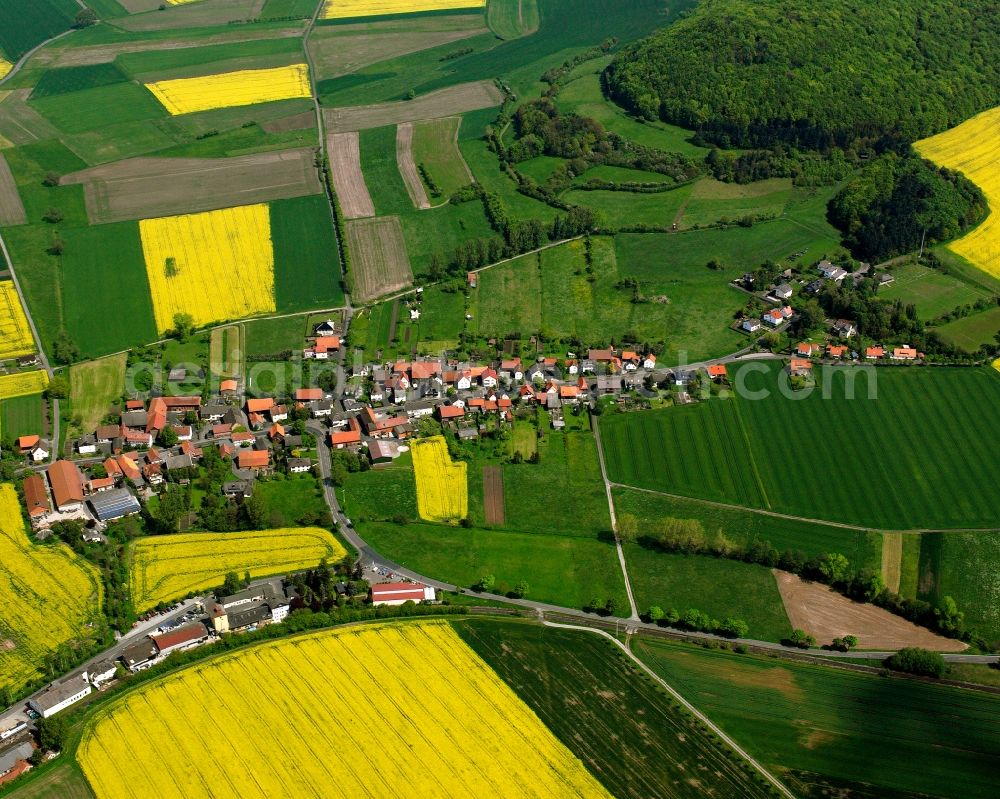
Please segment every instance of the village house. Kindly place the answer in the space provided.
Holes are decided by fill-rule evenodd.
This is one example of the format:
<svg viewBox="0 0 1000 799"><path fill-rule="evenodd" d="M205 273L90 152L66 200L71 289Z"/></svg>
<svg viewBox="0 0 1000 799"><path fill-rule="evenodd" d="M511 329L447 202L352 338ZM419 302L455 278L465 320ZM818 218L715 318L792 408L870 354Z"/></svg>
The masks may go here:
<svg viewBox="0 0 1000 799"><path fill-rule="evenodd" d="M828 345L826 351L827 357L835 359L842 359L848 355L848 347L845 345Z"/></svg>
<svg viewBox="0 0 1000 799"><path fill-rule="evenodd" d="M407 583L397 582L372 585L370 591L371 602L375 606L398 606L410 601L417 603L425 601L436 601L436 591L432 586L428 586L418 583Z"/></svg>
<svg viewBox="0 0 1000 799"><path fill-rule="evenodd" d="M885 355L885 348L880 345L876 346L870 346L866 348L865 356L867 360L875 360L883 358Z"/></svg>
<svg viewBox="0 0 1000 799"><path fill-rule="evenodd" d="M774 288L773 295L780 300L786 300L791 298L793 291L792 287L787 283L783 283Z"/></svg>
<svg viewBox="0 0 1000 799"><path fill-rule="evenodd" d="M335 353L340 350L341 341L339 336L331 335L326 336L318 336L310 347L303 349L303 357L307 359L328 360L331 353Z"/></svg>
<svg viewBox="0 0 1000 799"><path fill-rule="evenodd" d="M784 317L780 309L771 309L763 314L762 319L764 323L773 327L777 327L784 321Z"/></svg>
<svg viewBox="0 0 1000 799"><path fill-rule="evenodd" d="M725 381L728 376L726 364L714 364L708 366L706 370L709 378L717 382Z"/></svg>
<svg viewBox="0 0 1000 799"><path fill-rule="evenodd" d="M743 321L741 326L743 330L749 333L756 333L761 329L762 325L760 320L750 318Z"/></svg>
<svg viewBox="0 0 1000 799"><path fill-rule="evenodd" d="M813 367L812 362L804 359L792 358L789 364L786 368L791 376L796 377L802 377L810 375Z"/></svg>
<svg viewBox="0 0 1000 799"><path fill-rule="evenodd" d="M287 461L287 466L289 473L296 474L310 472L312 469L313 464L310 458L289 458Z"/></svg>
<svg viewBox="0 0 1000 799"><path fill-rule="evenodd" d="M857 335L857 329L854 323L848 320L839 319L832 325L832 332L834 336L841 338L850 338Z"/></svg>
<svg viewBox="0 0 1000 799"><path fill-rule="evenodd" d="M65 460L58 460L48 467L47 474L52 491L53 500L56 509L61 512L73 512L81 509L84 501L83 487L84 479L79 469L75 464Z"/></svg>
<svg viewBox="0 0 1000 799"><path fill-rule="evenodd" d="M824 260L819 263L818 269L824 278L838 283L844 279L848 274L844 269L835 265L828 261Z"/></svg>
<svg viewBox="0 0 1000 799"><path fill-rule="evenodd" d="M895 348L890 356L891 360L908 361L916 360L918 356L917 351L911 347L906 346Z"/></svg>
<svg viewBox="0 0 1000 799"><path fill-rule="evenodd" d="M63 682L51 684L45 691L29 700L29 707L44 718L49 718L64 709L81 700L92 692L92 687L87 678L86 670L81 676L66 678Z"/></svg>
<svg viewBox="0 0 1000 799"><path fill-rule="evenodd" d="M28 476L23 483L23 491L28 515L33 526L39 523L51 513L51 507L43 478L37 473Z"/></svg>
<svg viewBox="0 0 1000 799"><path fill-rule="evenodd" d="M822 350L821 344L810 342L800 342L796 348L797 355L804 358L808 358L818 355Z"/></svg>
<svg viewBox="0 0 1000 799"><path fill-rule="evenodd" d="M238 468L242 470L250 469L256 472L260 472L269 470L271 465L270 450L249 450L245 449L239 452L237 460Z"/></svg>

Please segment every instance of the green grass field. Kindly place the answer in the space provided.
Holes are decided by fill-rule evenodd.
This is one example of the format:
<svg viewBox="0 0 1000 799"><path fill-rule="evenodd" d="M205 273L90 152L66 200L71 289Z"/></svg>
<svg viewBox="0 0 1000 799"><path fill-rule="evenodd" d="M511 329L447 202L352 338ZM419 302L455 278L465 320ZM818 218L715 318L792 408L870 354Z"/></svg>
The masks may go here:
<svg viewBox="0 0 1000 799"><path fill-rule="evenodd" d="M461 123L461 117L448 118L425 121L414 123L412 149L414 161L418 166L424 167L442 194L438 199L431 196L431 186L426 187L432 205L445 201L453 193L471 182L470 178L457 146L458 131Z"/></svg>
<svg viewBox="0 0 1000 799"><path fill-rule="evenodd" d="M649 677L643 674L608 641L588 632L548 629L532 624L471 619L454 623L455 629L604 785L618 799L730 797L754 799L771 795L705 728L677 706Z"/></svg>
<svg viewBox="0 0 1000 799"><path fill-rule="evenodd" d="M57 796L61 799L94 799L94 795L76 762L69 759L62 759L56 764L42 772L32 771L18 781L15 787L5 794L6 799L47 799Z"/></svg>
<svg viewBox="0 0 1000 799"><path fill-rule="evenodd" d="M292 475L283 480L275 480L259 483L254 490L264 501L267 524L283 527L300 523L314 524L316 517L328 511L318 479L308 474Z"/></svg>
<svg viewBox="0 0 1000 799"><path fill-rule="evenodd" d="M593 275L586 274L585 243L575 241L486 270L480 276L471 325L483 336L505 336L514 331L526 336L540 330L548 341L555 338L576 339L596 346L622 340L655 345L664 362L683 355L692 360L722 355L738 348L744 338L727 327L734 313L744 304L744 296L727 285L727 278L698 264L672 264L660 271L655 280L642 281L642 292L648 301L633 304L631 289L615 287L641 263L645 269L652 254L676 239L665 234L652 239L645 234L593 239Z"/></svg>
<svg viewBox="0 0 1000 799"><path fill-rule="evenodd" d="M976 352L984 345L996 346L996 335L1000 332L1000 307L993 307L985 311L968 316L935 328L944 340L969 352Z"/></svg>
<svg viewBox="0 0 1000 799"><path fill-rule="evenodd" d="M110 413L113 406L119 403L125 388L125 375L127 356L125 353L74 365L69 368L70 394L74 415L81 418L81 431L90 432Z"/></svg>
<svg viewBox="0 0 1000 799"><path fill-rule="evenodd" d="M5 399L0 402L0 435L6 440L12 440L23 435L41 435L45 432L43 428L45 407L46 402L41 394Z"/></svg>
<svg viewBox="0 0 1000 799"><path fill-rule="evenodd" d="M213 374L221 378L239 378L242 374L245 357L243 350L243 327L239 325L232 325L227 327L212 329L210 336L210 356L209 363Z"/></svg>
<svg viewBox="0 0 1000 799"><path fill-rule="evenodd" d="M528 581L530 598L567 607L582 608L593 598L614 598L617 608L627 615L628 604L623 579L613 544L594 539L537 533L524 533L417 523L368 522L355 524L361 534L378 552L402 565L460 586L471 586L487 573L496 577L496 593L506 593L522 580Z"/></svg>
<svg viewBox="0 0 1000 799"><path fill-rule="evenodd" d="M995 407L1000 399L1000 373L986 369L877 369L877 399L868 399L865 375L859 376L854 400L846 398L848 369L836 368L821 384L829 389L830 399L823 399L822 388L803 398L779 394L780 367L755 365L745 374L747 391L770 390L770 397L754 401L745 397L710 400L691 406L608 417L601 424L608 470L613 481L702 499L771 510L812 519L843 522L885 529L995 527L1000 463L993 455L1000 443L998 429L981 409ZM836 435L822 434L836 424Z"/></svg>
<svg viewBox="0 0 1000 799"><path fill-rule="evenodd" d="M111 124L135 121L161 119L167 117L167 112L147 89L130 82L123 82L32 100L31 105L64 133L78 133L101 129Z"/></svg>
<svg viewBox="0 0 1000 799"><path fill-rule="evenodd" d="M113 62L83 66L52 69L45 72L33 89L31 95L32 99L63 94L119 83L126 82L128 78Z"/></svg>
<svg viewBox="0 0 1000 799"><path fill-rule="evenodd" d="M638 545L627 545L625 549L629 574L636 602L641 614L654 604L665 610L672 608L681 613L693 607L722 622L726 617L740 618L749 625L749 637L778 642L792 632L774 577L769 569L762 566L707 556L664 553L650 550Z"/></svg>
<svg viewBox="0 0 1000 799"><path fill-rule="evenodd" d="M855 567L879 569L881 562L881 535L816 523L772 517L739 508L724 508L689 499L675 498L628 489L617 488L612 491L619 520L627 516L635 518L638 537L648 536L657 530L665 519L694 519L700 522L709 536L720 532L735 544L747 546L757 541L769 541L778 551L800 551L811 557L833 552L844 554Z"/></svg>
<svg viewBox="0 0 1000 799"><path fill-rule="evenodd" d="M252 320L244 323L244 332L248 356L275 355L284 351L301 349L305 346L306 326L306 318L303 314L297 316L269 319Z"/></svg>
<svg viewBox="0 0 1000 799"><path fill-rule="evenodd" d="M725 652L640 638L632 644L636 653L763 764L777 771L799 797L850 796L859 799L912 799L928 796L974 799L995 796L996 763L1000 753L1000 697L918 682Z"/></svg>
<svg viewBox="0 0 1000 799"><path fill-rule="evenodd" d="M492 0L487 7L487 22L491 30L500 38L506 40L515 39L533 33L537 30L539 24L538 7L536 0Z"/></svg>
<svg viewBox="0 0 1000 799"><path fill-rule="evenodd" d="M892 269L895 282L879 291L877 296L888 301L898 300L916 305L918 313L922 319L933 319L962 305L974 303L978 300L989 295L986 291L977 286L970 285L955 276L914 263L909 263Z"/></svg>
<svg viewBox="0 0 1000 799"><path fill-rule="evenodd" d="M301 41L295 37L245 40L238 42L192 47L151 50L124 53L118 57L117 64L140 81L170 79L225 72L235 69L252 69L278 66L261 57L293 54L301 56ZM293 63L286 59L285 63Z"/></svg>
<svg viewBox="0 0 1000 799"><path fill-rule="evenodd" d="M1000 646L1000 534L972 533L947 533L921 536L917 580L917 592L920 598L936 601L945 596L951 596L965 614L966 625L984 637L992 647Z"/></svg>
<svg viewBox="0 0 1000 799"><path fill-rule="evenodd" d="M35 46L52 37L69 29L79 8L73 0L34 0L30 3L25 3L21 0L0 0L0 49L10 60L15 60Z"/></svg>
<svg viewBox="0 0 1000 799"><path fill-rule="evenodd" d="M572 204L589 207L596 210L606 225L616 229L639 225L670 227L678 213L691 194L692 186L689 184L670 191L655 193L636 193L599 190L595 191L573 190L563 195L562 199Z"/></svg>
<svg viewBox="0 0 1000 799"><path fill-rule="evenodd" d="M341 282L341 272L338 252L334 237L332 217L325 197L321 195L303 197L270 202L271 230L275 256L275 290L277 310L282 312L335 307L343 304L344 298Z"/></svg>

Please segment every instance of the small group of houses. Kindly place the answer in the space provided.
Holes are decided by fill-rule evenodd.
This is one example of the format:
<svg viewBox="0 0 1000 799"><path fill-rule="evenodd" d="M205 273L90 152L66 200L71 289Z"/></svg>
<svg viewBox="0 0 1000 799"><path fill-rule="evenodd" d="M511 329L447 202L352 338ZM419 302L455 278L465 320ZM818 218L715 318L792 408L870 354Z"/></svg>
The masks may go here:
<svg viewBox="0 0 1000 799"><path fill-rule="evenodd" d="M801 342L796 345L795 354L799 359L822 358L833 360L858 359L858 353L850 349L847 345L830 343L823 345L813 342ZM923 358L923 354L908 346L900 346L889 349L883 345L873 345L865 348L864 357L865 361L878 361L882 360L901 361L915 361Z"/></svg>

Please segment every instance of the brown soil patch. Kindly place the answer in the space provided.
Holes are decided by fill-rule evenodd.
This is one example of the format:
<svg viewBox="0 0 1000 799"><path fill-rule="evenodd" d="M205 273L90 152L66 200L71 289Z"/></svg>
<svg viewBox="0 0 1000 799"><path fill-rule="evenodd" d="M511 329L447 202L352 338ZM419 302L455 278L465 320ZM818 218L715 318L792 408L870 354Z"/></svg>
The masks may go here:
<svg viewBox="0 0 1000 799"><path fill-rule="evenodd" d="M888 589L894 593L898 593L900 584L903 541L902 533L883 533L882 540L881 574Z"/></svg>
<svg viewBox="0 0 1000 799"><path fill-rule="evenodd" d="M310 47L316 66L318 80L327 79L354 72L368 65L457 41L486 32L487 28L477 27L454 30L428 31L406 31L373 33L351 32L345 35L342 26L318 26L310 39Z"/></svg>
<svg viewBox="0 0 1000 799"><path fill-rule="evenodd" d="M430 208L430 203L413 157L412 145L414 129L412 122L400 123L397 128L396 149L397 164L411 200L416 208L423 210Z"/></svg>
<svg viewBox="0 0 1000 799"><path fill-rule="evenodd" d="M382 103L373 105L326 109L324 113L329 129L335 132L358 130L408 122L458 115L467 112L501 105L503 97L492 81L485 80L458 85L443 89L406 101Z"/></svg>
<svg viewBox="0 0 1000 799"><path fill-rule="evenodd" d="M115 26L130 31L143 31L222 26L234 22L257 19L266 0L213 0L213 2L198 2L168 7L162 11L154 11L116 19Z"/></svg>
<svg viewBox="0 0 1000 799"><path fill-rule="evenodd" d="M354 301L363 302L405 288L412 283L413 277L407 253L401 223L397 216L353 220L346 223L348 243L350 248L352 267L349 276L352 283Z"/></svg>
<svg viewBox="0 0 1000 799"><path fill-rule="evenodd" d="M836 738L835 734L825 730L815 729L806 731L800 735L798 741L801 746L807 749L812 750L820 746L828 744Z"/></svg>
<svg viewBox="0 0 1000 799"><path fill-rule="evenodd" d="M138 157L91 168L64 176L61 184L84 184L88 217L92 224L189 213L321 193L322 189L315 166L313 150L306 148L219 159Z"/></svg>
<svg viewBox="0 0 1000 799"><path fill-rule="evenodd" d="M375 216L375 208L364 178L360 157L359 134L355 132L328 134L327 141L331 173L336 193L345 218L352 219Z"/></svg>
<svg viewBox="0 0 1000 799"><path fill-rule="evenodd" d="M486 523L490 525L503 525L505 521L504 490L502 470L500 466L491 465L483 467L484 505L484 514Z"/></svg>
<svg viewBox="0 0 1000 799"><path fill-rule="evenodd" d="M316 123L316 116L313 110L304 112L272 120L269 120L261 123L261 128L269 133L281 133L294 131L305 130L315 127Z"/></svg>
<svg viewBox="0 0 1000 799"><path fill-rule="evenodd" d="M27 223L27 216L14 179L6 159L0 153L0 226L18 225Z"/></svg>
<svg viewBox="0 0 1000 799"><path fill-rule="evenodd" d="M919 647L944 652L961 652L968 647L962 642L940 636L875 606L851 601L824 585L805 581L793 574L775 570L774 572L786 612L793 627L804 630L815 637L820 645L832 643L833 638L850 634L857 635L860 649L881 650L896 650L906 647Z"/></svg>
<svg viewBox="0 0 1000 799"><path fill-rule="evenodd" d="M69 48L50 52L44 49L31 59L32 67L47 66L68 67L112 62L120 54L151 51L185 49L194 49L205 46L261 39L291 38L301 36L301 27L297 26L279 30L249 26L238 26L235 30L198 39L198 45L192 45L191 39L170 39L158 41L137 41Z"/></svg>
<svg viewBox="0 0 1000 799"><path fill-rule="evenodd" d="M10 91L0 103L0 135L17 145L26 144L41 140L60 137L59 131L26 102L32 90L29 88Z"/></svg>
<svg viewBox="0 0 1000 799"><path fill-rule="evenodd" d="M400 300L396 299L393 304L392 313L388 330L387 340L390 344L395 341L397 329L400 304Z"/></svg>

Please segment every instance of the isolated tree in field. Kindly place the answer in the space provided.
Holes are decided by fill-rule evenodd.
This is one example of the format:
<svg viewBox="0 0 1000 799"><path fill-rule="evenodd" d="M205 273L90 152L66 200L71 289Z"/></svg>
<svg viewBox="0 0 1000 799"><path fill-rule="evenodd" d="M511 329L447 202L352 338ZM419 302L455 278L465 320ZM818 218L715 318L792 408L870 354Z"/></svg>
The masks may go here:
<svg viewBox="0 0 1000 799"><path fill-rule="evenodd" d="M243 582L244 587L249 587L252 581L251 574L248 568L244 573Z"/></svg>
<svg viewBox="0 0 1000 799"><path fill-rule="evenodd" d="M46 250L47 254L55 256L61 256L65 250L65 244L63 240L57 237L53 239L52 243Z"/></svg>
<svg viewBox="0 0 1000 799"><path fill-rule="evenodd" d="M616 602L614 598L608 598L604 605L603 611L604 615L611 616L615 615L617 610L617 606Z"/></svg>
<svg viewBox="0 0 1000 799"><path fill-rule="evenodd" d="M807 633L804 630L796 628L790 635L788 641L790 645L805 649L815 646L816 642L815 637Z"/></svg>
<svg viewBox="0 0 1000 799"><path fill-rule="evenodd" d="M53 357L59 362L65 364L73 363L79 356L79 350L66 331L62 330L57 336L53 343Z"/></svg>
<svg viewBox="0 0 1000 799"><path fill-rule="evenodd" d="M894 655L887 659L886 664L890 669L921 676L928 676L937 678L941 677L945 669L945 663L941 654L924 649L914 647L901 649Z"/></svg>
<svg viewBox="0 0 1000 799"><path fill-rule="evenodd" d="M488 592L492 592L495 586L496 580L495 576L491 574L486 574L481 576L475 587L477 591Z"/></svg>
<svg viewBox="0 0 1000 799"><path fill-rule="evenodd" d="M828 553L821 560L818 567L820 572L829 583L837 583L841 582L847 577L850 563L844 555L837 553Z"/></svg>
<svg viewBox="0 0 1000 799"><path fill-rule="evenodd" d="M59 185L60 180L60 176L57 172L49 171L43 180L43 184L47 187L54 187Z"/></svg>
<svg viewBox="0 0 1000 799"><path fill-rule="evenodd" d="M167 278L172 278L177 276L178 272L176 258L171 256L166 258L165 261L164 273Z"/></svg>
<svg viewBox="0 0 1000 799"><path fill-rule="evenodd" d="M226 573L220 592L223 596L237 593L242 587L237 572L231 571Z"/></svg>
<svg viewBox="0 0 1000 799"><path fill-rule="evenodd" d="M92 26L97 23L98 17L95 11L89 7L79 10L76 15L74 27L79 28L84 28Z"/></svg>
<svg viewBox="0 0 1000 799"><path fill-rule="evenodd" d="M194 331L194 321L192 315L185 313L178 313L173 316L174 328L174 335L182 342L187 340Z"/></svg>
<svg viewBox="0 0 1000 799"><path fill-rule="evenodd" d="M631 514L623 514L617 518L617 534L619 539L624 543L631 543L636 540L638 532L638 522L636 517Z"/></svg>
<svg viewBox="0 0 1000 799"><path fill-rule="evenodd" d="M529 584L524 580L520 580L514 587L512 592L516 598L522 598L527 595L529 588Z"/></svg>
<svg viewBox="0 0 1000 799"><path fill-rule="evenodd" d="M69 384L67 379L61 375L56 375L51 378L48 386L45 392L46 397L52 399L61 399L69 396Z"/></svg>
<svg viewBox="0 0 1000 799"><path fill-rule="evenodd" d="M53 207L49 207L41 218L46 222L53 224L63 221L64 217L63 213L57 208Z"/></svg>
<svg viewBox="0 0 1000 799"><path fill-rule="evenodd" d="M658 606L651 606L646 614L647 617L651 623L656 623L664 618L664 612L662 608Z"/></svg>

